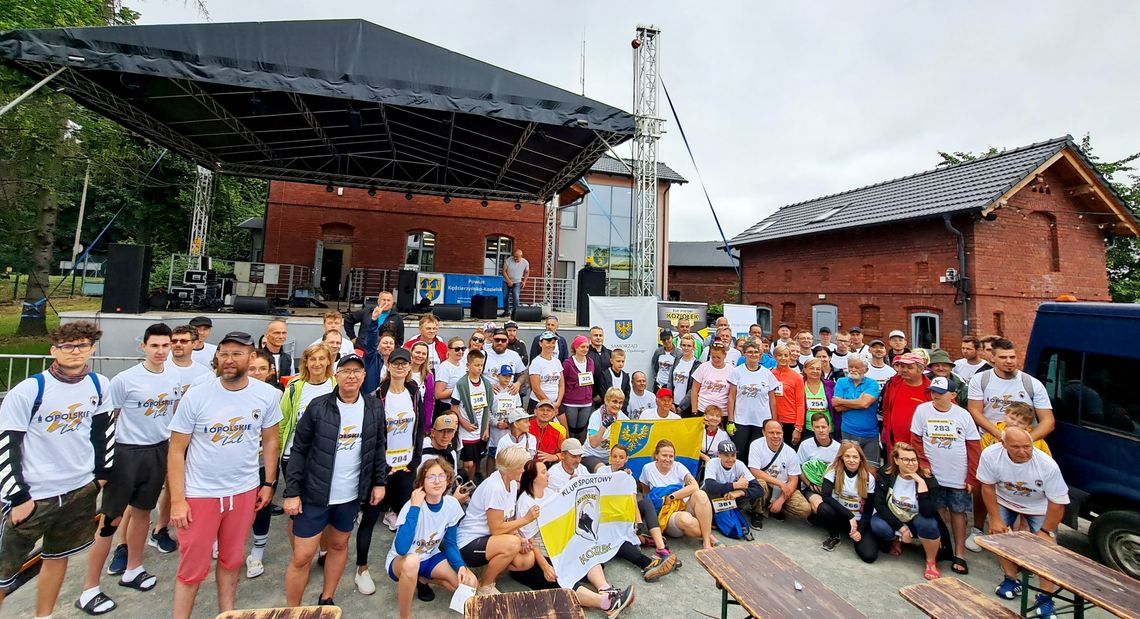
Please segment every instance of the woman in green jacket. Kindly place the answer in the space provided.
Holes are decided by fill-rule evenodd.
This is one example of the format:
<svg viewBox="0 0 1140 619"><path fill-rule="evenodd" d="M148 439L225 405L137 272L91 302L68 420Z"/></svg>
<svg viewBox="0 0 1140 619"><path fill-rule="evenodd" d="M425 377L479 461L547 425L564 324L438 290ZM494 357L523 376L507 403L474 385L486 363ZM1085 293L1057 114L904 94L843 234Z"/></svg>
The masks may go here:
<svg viewBox="0 0 1140 619"><path fill-rule="evenodd" d="M335 385L333 366L329 350L321 343L316 343L305 349L301 357L299 374L288 383L280 401L282 419L278 426L282 457L279 471L279 480L287 468L294 435L298 421L311 401L317 397L331 393ZM288 527L290 541L292 545L292 522Z"/></svg>

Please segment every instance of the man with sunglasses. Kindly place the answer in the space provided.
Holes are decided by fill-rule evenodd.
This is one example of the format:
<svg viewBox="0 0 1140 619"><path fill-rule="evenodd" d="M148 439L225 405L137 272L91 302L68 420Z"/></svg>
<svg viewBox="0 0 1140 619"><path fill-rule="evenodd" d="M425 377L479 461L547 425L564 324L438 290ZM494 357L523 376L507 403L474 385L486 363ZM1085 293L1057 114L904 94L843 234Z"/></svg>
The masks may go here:
<svg viewBox="0 0 1140 619"><path fill-rule="evenodd" d="M501 367L510 366L514 372L509 387L511 395L518 395L524 382L528 381L526 367L518 353L509 348L509 337L505 329L494 329L489 335L492 344L490 350L483 349L486 357L483 375L490 383L496 393L500 390L498 383L498 374Z"/></svg>
<svg viewBox="0 0 1140 619"><path fill-rule="evenodd" d="M96 499L113 466L114 436L107 377L92 372L87 364L102 333L92 322L76 321L61 326L50 334L53 363L47 370L24 380L11 389L0 405L0 500L4 508L0 520L0 605L38 540L42 539L42 565L37 583L36 617L52 616L70 557L92 545L96 524Z"/></svg>

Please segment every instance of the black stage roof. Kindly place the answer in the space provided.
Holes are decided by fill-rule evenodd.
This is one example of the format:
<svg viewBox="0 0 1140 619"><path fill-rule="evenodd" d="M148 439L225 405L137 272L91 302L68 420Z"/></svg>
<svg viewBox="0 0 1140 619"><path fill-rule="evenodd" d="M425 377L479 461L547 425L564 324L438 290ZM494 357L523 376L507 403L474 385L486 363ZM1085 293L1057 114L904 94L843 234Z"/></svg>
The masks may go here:
<svg viewBox="0 0 1140 619"><path fill-rule="evenodd" d="M36 79L68 67L50 83L84 105L218 173L462 197L543 202L584 174L608 148L632 137L635 121L629 113L359 19L324 21L159 25L23 30L0 33L0 59Z"/></svg>

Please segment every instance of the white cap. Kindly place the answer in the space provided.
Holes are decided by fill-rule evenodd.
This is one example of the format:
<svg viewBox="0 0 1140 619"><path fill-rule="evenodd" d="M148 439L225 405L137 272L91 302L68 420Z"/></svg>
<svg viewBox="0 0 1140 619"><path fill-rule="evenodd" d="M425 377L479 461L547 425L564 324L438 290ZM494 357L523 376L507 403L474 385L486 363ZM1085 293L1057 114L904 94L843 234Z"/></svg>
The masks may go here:
<svg viewBox="0 0 1140 619"><path fill-rule="evenodd" d="M904 332L896 329L889 333L888 338L898 337L905 338L906 337Z"/></svg>

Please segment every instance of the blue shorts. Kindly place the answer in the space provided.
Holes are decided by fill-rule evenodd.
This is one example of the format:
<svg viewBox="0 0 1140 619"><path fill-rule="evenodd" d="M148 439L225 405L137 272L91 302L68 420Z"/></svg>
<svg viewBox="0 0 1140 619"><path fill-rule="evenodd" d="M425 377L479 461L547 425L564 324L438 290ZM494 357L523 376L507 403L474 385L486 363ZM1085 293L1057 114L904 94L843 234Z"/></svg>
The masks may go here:
<svg viewBox="0 0 1140 619"><path fill-rule="evenodd" d="M939 507L942 507L953 513L966 513L972 511L973 505L973 499L971 494L964 489L941 487L940 486L937 499Z"/></svg>
<svg viewBox="0 0 1140 619"><path fill-rule="evenodd" d="M437 565L447 558L443 552L438 553L421 562L419 568L419 577L430 580L433 571ZM395 559L387 566L387 572L389 576L393 581L398 582L399 578L393 573L393 567Z"/></svg>
<svg viewBox="0 0 1140 619"><path fill-rule="evenodd" d="M302 504L302 513L292 517L294 536L301 538L309 538L320 534L326 527L330 525L340 532L351 532L354 528L356 519L360 509L359 503L355 501L328 506L324 506L312 504Z"/></svg>
<svg viewBox="0 0 1140 619"><path fill-rule="evenodd" d="M1040 530L1044 523L1045 515L1036 515L1032 516L1018 513L1003 506L999 506L1002 521L1009 527L1013 526L1019 516L1024 518L1028 526L1031 533L1036 533Z"/></svg>

